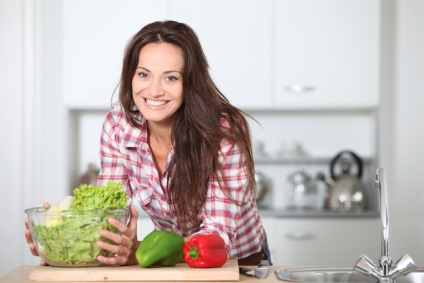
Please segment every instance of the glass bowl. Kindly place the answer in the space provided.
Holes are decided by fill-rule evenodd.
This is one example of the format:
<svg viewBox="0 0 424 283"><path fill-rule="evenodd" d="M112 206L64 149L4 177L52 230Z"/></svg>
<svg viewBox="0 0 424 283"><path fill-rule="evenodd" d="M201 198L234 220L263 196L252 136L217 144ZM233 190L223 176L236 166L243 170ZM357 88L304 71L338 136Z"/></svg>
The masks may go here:
<svg viewBox="0 0 424 283"><path fill-rule="evenodd" d="M100 255L110 257L114 255L99 248L96 243L100 240L111 243L109 240L100 236L100 230L105 229L116 233L120 232L108 223L108 218L114 218L123 223L127 223L129 216L129 209L80 210L80 211L67 210L59 212L51 212L42 207L33 207L25 210L28 220L29 227L39 256L52 266L63 267L80 267L101 266L102 264L95 259Z"/></svg>

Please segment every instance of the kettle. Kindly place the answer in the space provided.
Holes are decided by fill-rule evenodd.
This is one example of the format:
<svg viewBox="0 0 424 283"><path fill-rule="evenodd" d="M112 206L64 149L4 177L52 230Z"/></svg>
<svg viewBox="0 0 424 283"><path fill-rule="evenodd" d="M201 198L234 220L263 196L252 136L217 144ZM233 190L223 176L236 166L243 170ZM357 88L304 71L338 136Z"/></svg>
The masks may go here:
<svg viewBox="0 0 424 283"><path fill-rule="evenodd" d="M329 191L326 207L332 210L362 210L365 205L365 198L362 185L360 180L362 175L363 162L358 155L351 151L346 150L339 153L331 160L330 167L330 171L331 177L326 176L322 173L318 173L318 179L322 180L328 185ZM356 173L351 172L354 167L356 167Z"/></svg>
<svg viewBox="0 0 424 283"><path fill-rule="evenodd" d="M298 170L288 176L285 186L285 199L287 203L287 208L304 209L315 209L320 208L320 197L317 185L315 180L308 175L304 170Z"/></svg>

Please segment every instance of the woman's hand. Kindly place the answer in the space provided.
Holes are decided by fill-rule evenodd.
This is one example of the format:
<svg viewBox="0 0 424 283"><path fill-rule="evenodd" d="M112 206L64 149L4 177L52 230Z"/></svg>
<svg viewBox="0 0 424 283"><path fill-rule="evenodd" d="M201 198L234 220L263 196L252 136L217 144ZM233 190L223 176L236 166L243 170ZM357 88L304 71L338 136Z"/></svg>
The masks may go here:
<svg viewBox="0 0 424 283"><path fill-rule="evenodd" d="M102 256L98 256L97 259L98 261L107 265L134 265L138 263L135 257L135 253L138 247L139 243L137 239L137 227L138 213L134 206L130 206L130 220L128 226L124 223L118 221L118 220L111 218L107 221L121 233L121 235L105 230L101 230L100 235L110 240L117 245L106 243L100 240L97 244L98 247L104 250L116 255L117 256L109 258Z"/></svg>
<svg viewBox="0 0 424 283"><path fill-rule="evenodd" d="M24 221L25 223L25 237L30 249L31 253L35 256L39 256L39 255L36 249L36 245L33 241L27 218L26 217ZM46 201L43 205L44 208L47 209L51 207L52 206L48 203ZM42 259L41 258L40 264L43 265L47 265L47 263Z"/></svg>

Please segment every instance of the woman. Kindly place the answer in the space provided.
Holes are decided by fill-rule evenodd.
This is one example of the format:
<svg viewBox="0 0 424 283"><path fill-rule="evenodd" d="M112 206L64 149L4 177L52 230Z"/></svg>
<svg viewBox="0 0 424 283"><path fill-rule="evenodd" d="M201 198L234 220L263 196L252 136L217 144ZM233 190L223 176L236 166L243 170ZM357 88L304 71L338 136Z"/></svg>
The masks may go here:
<svg viewBox="0 0 424 283"><path fill-rule="evenodd" d="M229 256L236 256L240 264L257 264L260 260L269 258L266 236L257 209L254 194L254 169L249 128L243 112L231 105L213 82L208 70L208 64L197 36L189 26L173 21L153 22L140 30L127 45L121 76L118 105L106 115L101 136L101 171L97 184L102 185L109 181L122 182L127 194L137 201L151 219L156 230L169 230L181 235L187 240L197 234L217 234L224 239ZM136 233L138 215L135 208L131 206L131 219L128 227L111 218L110 223L121 232L123 236L106 231L100 234L120 245L112 245L99 241L99 247L118 255L112 258L98 257L100 263L125 265L137 264L134 254L139 244Z"/></svg>

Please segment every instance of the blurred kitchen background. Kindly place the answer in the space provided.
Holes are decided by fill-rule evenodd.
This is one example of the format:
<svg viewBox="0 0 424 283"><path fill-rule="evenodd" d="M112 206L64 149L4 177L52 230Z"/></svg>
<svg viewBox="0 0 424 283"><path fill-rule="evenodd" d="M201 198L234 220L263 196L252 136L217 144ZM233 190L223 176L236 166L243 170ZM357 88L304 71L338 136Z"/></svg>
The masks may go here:
<svg viewBox="0 0 424 283"><path fill-rule="evenodd" d="M24 236L24 209L60 200L81 182L91 181L89 171L99 168L98 148L101 126L104 116L117 96L114 92L118 82L124 48L130 37L144 25L155 20L172 19L188 23L198 33L217 84L230 101L253 117L250 121L258 181L258 203L276 265L323 265L352 266L363 252L377 260L380 253L380 228L378 196L372 180L377 167L385 167L389 186L391 237L391 255L396 259L408 252L419 266L424 266L424 186L421 178L424 172L424 111L424 86L422 76L424 72L424 2L419 0L222 0L206 1L184 0L89 0L0 0L0 70L2 136L0 140L2 188L0 194L3 252L0 268L0 276L12 268L25 264L38 264L39 260L30 254ZM141 214L139 226L140 236L151 230L150 220ZM325 183L332 178L335 184Z"/></svg>

